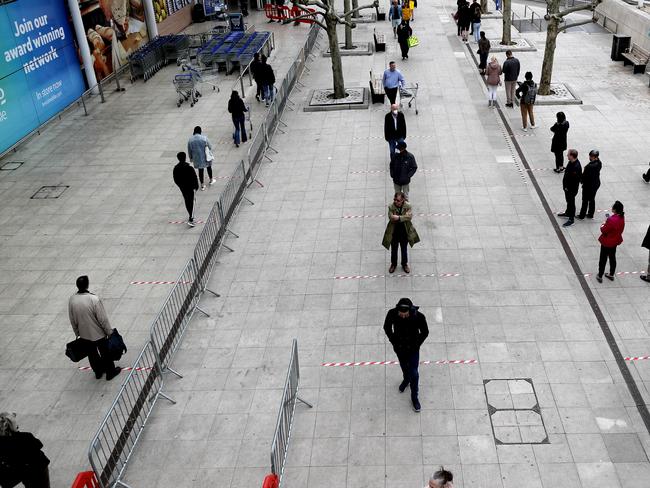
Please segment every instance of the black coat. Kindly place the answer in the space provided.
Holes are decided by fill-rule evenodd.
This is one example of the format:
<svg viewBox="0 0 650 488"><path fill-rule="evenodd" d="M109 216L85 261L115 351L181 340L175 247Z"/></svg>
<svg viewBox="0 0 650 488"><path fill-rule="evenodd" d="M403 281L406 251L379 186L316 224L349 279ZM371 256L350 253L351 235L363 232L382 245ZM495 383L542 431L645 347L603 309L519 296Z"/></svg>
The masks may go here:
<svg viewBox="0 0 650 488"><path fill-rule="evenodd" d="M574 195L578 193L580 183L581 179L582 171L581 164L577 158L574 162L569 161L564 172L563 179L563 188L569 193Z"/></svg>
<svg viewBox="0 0 650 488"><path fill-rule="evenodd" d="M556 152L563 151L567 149L567 134L570 126L568 121L565 121L561 123L555 123L550 129L553 133L552 141L551 146L551 152Z"/></svg>
<svg viewBox="0 0 650 488"><path fill-rule="evenodd" d="M458 11L458 26L469 28L471 22L472 14L468 4L466 3L460 7Z"/></svg>
<svg viewBox="0 0 650 488"><path fill-rule="evenodd" d="M0 436L0 466L5 466L6 469L0 469L0 486L15 486L16 483L29 478L34 471L42 469L49 465L50 461L42 451L43 444L29 432L21 432L19 431L7 436Z"/></svg>
<svg viewBox="0 0 650 488"><path fill-rule="evenodd" d="M228 112L231 113L233 118L240 118L244 117L244 114L247 110L244 101L240 98L231 98L228 103Z"/></svg>
<svg viewBox="0 0 650 488"><path fill-rule="evenodd" d="M602 162L598 159L589 162L584 168L582 175L582 179L583 191L587 190L594 191L598 189L600 185L600 180L599 176L602 166Z"/></svg>
<svg viewBox="0 0 650 488"><path fill-rule="evenodd" d="M412 34L412 29L407 23L406 25L400 24L397 28L397 39L399 44L406 44L408 43L408 39Z"/></svg>
<svg viewBox="0 0 650 488"><path fill-rule="evenodd" d="M173 177L175 183L183 193L198 190L199 184L196 173L189 163L185 162L180 162L173 168Z"/></svg>
<svg viewBox="0 0 650 488"><path fill-rule="evenodd" d="M412 307L408 318L404 319L398 316L397 308L390 309L386 316L383 328L388 339L396 351L417 351L426 339L429 333L428 327L425 316L418 311L418 307Z"/></svg>
<svg viewBox="0 0 650 488"><path fill-rule="evenodd" d="M402 112L398 112L397 117L397 127L395 126L395 122L392 113L388 113L385 117L384 129L385 141L404 139L406 138L407 132L405 118L404 114Z"/></svg>
<svg viewBox="0 0 650 488"><path fill-rule="evenodd" d="M504 75L504 81L517 81L520 71L520 63L518 59L514 57L512 57L505 60L502 67L502 71Z"/></svg>
<svg viewBox="0 0 650 488"><path fill-rule="evenodd" d="M649 249L650 249L650 226L649 226L646 234L643 241L642 242L642 247Z"/></svg>
<svg viewBox="0 0 650 488"><path fill-rule="evenodd" d="M250 71L252 76L257 83L260 83L260 78L262 73L262 69L263 63L259 60L253 60L250 65Z"/></svg>
<svg viewBox="0 0 650 488"><path fill-rule="evenodd" d="M412 154L405 150L404 152L396 152L391 158L389 167L390 171L390 175L396 185L406 185L410 183L411 178L417 170L416 160Z"/></svg>
<svg viewBox="0 0 650 488"><path fill-rule="evenodd" d="M472 23L480 23L481 21L481 7L479 2L470 4L471 18Z"/></svg>
<svg viewBox="0 0 650 488"><path fill-rule="evenodd" d="M276 81L273 69L268 63L262 63L262 67L260 75L260 83L269 85L273 85Z"/></svg>

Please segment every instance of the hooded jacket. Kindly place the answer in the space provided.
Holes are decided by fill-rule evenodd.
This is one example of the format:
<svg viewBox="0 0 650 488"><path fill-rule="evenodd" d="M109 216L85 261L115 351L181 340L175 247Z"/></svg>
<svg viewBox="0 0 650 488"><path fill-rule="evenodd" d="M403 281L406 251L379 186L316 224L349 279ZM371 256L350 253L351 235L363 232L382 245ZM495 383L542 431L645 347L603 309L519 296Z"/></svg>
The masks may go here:
<svg viewBox="0 0 650 488"><path fill-rule="evenodd" d="M413 306L409 299L401 299L399 303L406 302L410 307L409 316L406 318L401 318L398 314L398 307L389 310L386 316L383 328L389 341L393 346L395 351L409 351L414 352L418 350L428 336L429 332L425 316L418 310L419 307Z"/></svg>
<svg viewBox="0 0 650 488"><path fill-rule="evenodd" d="M583 191L596 191L600 186L600 180L599 175L602 167L602 163L598 158L592 161L591 161L584 167L582 175L582 179Z"/></svg>
<svg viewBox="0 0 650 488"><path fill-rule="evenodd" d="M488 85L494 86L498 86L500 82L501 68L500 64L496 61L491 61L487 66L486 72L487 78L486 80Z"/></svg>
<svg viewBox="0 0 650 488"><path fill-rule="evenodd" d="M406 185L410 183L412 176L417 172L417 164L413 155L405 150L404 151L400 151L391 156L390 166L389 164L390 175L396 185Z"/></svg>

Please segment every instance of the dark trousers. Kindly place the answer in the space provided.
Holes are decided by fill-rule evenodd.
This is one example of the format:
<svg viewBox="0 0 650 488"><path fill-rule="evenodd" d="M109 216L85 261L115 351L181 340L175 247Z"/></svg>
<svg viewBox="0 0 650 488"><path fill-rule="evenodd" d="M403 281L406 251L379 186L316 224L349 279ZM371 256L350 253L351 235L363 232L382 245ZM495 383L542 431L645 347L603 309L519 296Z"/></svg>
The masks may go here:
<svg viewBox="0 0 650 488"><path fill-rule="evenodd" d="M233 134L233 137L235 144L239 145L240 141L240 136L242 142L247 142L247 136L245 126L245 116L241 115L243 116L237 117L232 116L232 119L235 130Z"/></svg>
<svg viewBox="0 0 650 488"><path fill-rule="evenodd" d="M484 70L486 69L488 54L490 53L486 52L480 52L479 55L480 62L479 64L479 68L480 70Z"/></svg>
<svg viewBox="0 0 650 488"><path fill-rule="evenodd" d="M565 213L569 220L574 220L576 208L575 201L576 192L570 191L565 190L566 209Z"/></svg>
<svg viewBox="0 0 650 488"><path fill-rule="evenodd" d="M555 157L556 170L564 166L564 151L554 151L553 153Z"/></svg>
<svg viewBox="0 0 650 488"><path fill-rule="evenodd" d="M203 184L204 180L204 168L200 168L198 169L199 175L199 179L201 184ZM207 170L208 176L211 180L212 178L212 168L211 166L207 166Z"/></svg>
<svg viewBox="0 0 650 488"><path fill-rule="evenodd" d="M182 191L182 193L184 200L185 205L189 216L189 220L193 220L193 209L195 197L195 193L192 189L191 191Z"/></svg>
<svg viewBox="0 0 650 488"><path fill-rule="evenodd" d="M402 266L408 264L408 240L406 235L402 236L393 236L391 243L391 265L397 266L398 245L401 249L401 262Z"/></svg>
<svg viewBox="0 0 650 488"><path fill-rule="evenodd" d="M399 44L402 58L407 58L408 56L409 49L408 42L406 41L404 42L400 42Z"/></svg>
<svg viewBox="0 0 650 488"><path fill-rule="evenodd" d="M29 474L22 480L25 488L50 488L49 469L48 465L40 465L38 466L30 466L29 470Z"/></svg>
<svg viewBox="0 0 650 488"><path fill-rule="evenodd" d="M401 350L395 349L396 354L402 371L404 380L409 382L412 400L418 399L419 387L419 374L418 370L419 362L419 350L412 351L408 350Z"/></svg>
<svg viewBox="0 0 650 488"><path fill-rule="evenodd" d="M86 343L89 363L92 369L95 373L97 375L104 373L112 372L115 368L114 362L110 358L108 348L108 338L103 338L96 341L81 339Z"/></svg>
<svg viewBox="0 0 650 488"><path fill-rule="evenodd" d="M260 99L263 99L264 97L263 83L256 81L256 97Z"/></svg>
<svg viewBox="0 0 650 488"><path fill-rule="evenodd" d="M643 178L646 182L650 181L650 168L643 176Z"/></svg>
<svg viewBox="0 0 650 488"><path fill-rule="evenodd" d="M590 218L593 218L595 211L595 200L596 190L586 189L583 186L582 195L582 203L580 212L579 216L583 218L586 216Z"/></svg>
<svg viewBox="0 0 650 488"><path fill-rule="evenodd" d="M398 88L399 87L391 88L390 88L384 87L385 93L389 100L391 104L395 104Z"/></svg>
<svg viewBox="0 0 650 488"><path fill-rule="evenodd" d="M602 277L604 273L607 261L609 258L610 266L610 274L614 275L616 268L616 251L617 247L606 247L601 244L599 263L598 275Z"/></svg>

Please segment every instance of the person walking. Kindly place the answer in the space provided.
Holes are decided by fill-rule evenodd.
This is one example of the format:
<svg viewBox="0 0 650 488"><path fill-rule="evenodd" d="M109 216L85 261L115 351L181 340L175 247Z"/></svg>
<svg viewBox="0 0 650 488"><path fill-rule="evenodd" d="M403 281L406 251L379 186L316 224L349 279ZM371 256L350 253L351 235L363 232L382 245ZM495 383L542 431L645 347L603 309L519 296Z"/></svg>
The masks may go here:
<svg viewBox="0 0 650 488"><path fill-rule="evenodd" d="M205 191L206 187L204 183L204 170L207 169L209 184L212 185L217 181L213 178L212 167L214 157L212 153L212 145L208 138L202 134L202 130L200 126L196 126L188 142L187 152L191 161L196 169L198 169L200 184L201 182L201 191Z"/></svg>
<svg viewBox="0 0 650 488"><path fill-rule="evenodd" d="M260 55L258 52L254 54L254 57L250 64L250 72L256 84L256 93L255 97L258 102L264 99L263 81L263 67L262 63L260 59Z"/></svg>
<svg viewBox="0 0 650 488"><path fill-rule="evenodd" d="M650 252L650 226L649 226L641 245L642 247L648 249ZM649 251L647 271L646 269L646 275L641 275L640 278L644 281L648 283L650 283L650 253Z"/></svg>
<svg viewBox="0 0 650 488"><path fill-rule="evenodd" d="M245 125L245 114L248 110L244 102L237 91L233 90L231 94L231 97L228 103L228 112L232 114L232 119L235 130L233 134L233 139L236 147L239 147L240 141L243 143L247 141L247 137Z"/></svg>
<svg viewBox="0 0 650 488"><path fill-rule="evenodd" d="M261 69L262 82L264 95L265 106L269 106L272 102L274 98L275 94L275 89L274 84L276 80L275 77L274 71L270 64L268 64L266 55L262 55L261 60L262 64Z"/></svg>
<svg viewBox="0 0 650 488"><path fill-rule="evenodd" d="M487 60L491 47L490 41L487 38L485 32L480 32L480 38L478 42L478 52L480 61L479 64L479 70L482 75L484 75L486 71Z"/></svg>
<svg viewBox="0 0 650 488"><path fill-rule="evenodd" d="M646 183L650 183L650 169L648 169L648 171L646 173L642 174L642 177L645 182Z"/></svg>
<svg viewBox="0 0 650 488"><path fill-rule="evenodd" d="M567 134L570 126L568 121L566 119L564 112L558 112L556 115L556 122L550 129L553 133L551 145L551 151L555 157L555 164L556 166L553 172L560 173L564 171L564 152L567 148Z"/></svg>
<svg viewBox="0 0 650 488"><path fill-rule="evenodd" d="M470 6L471 16L471 21L472 33L474 37L474 42L478 43L480 38L479 35L481 24L481 5L476 1L478 0L473 0L473 2Z"/></svg>
<svg viewBox="0 0 650 488"><path fill-rule="evenodd" d="M187 223L189 227L194 227L195 225L193 213L195 198L195 193L199 188L199 183L195 171L186 161L186 152L179 152L177 155L178 162L173 169L173 178L175 183L181 191L189 217Z"/></svg>
<svg viewBox="0 0 650 488"><path fill-rule="evenodd" d="M455 20L457 24L457 35L461 37L461 23L459 22L460 16L460 11L462 7L466 2L466 0L457 0L457 10L454 14L453 17Z"/></svg>
<svg viewBox="0 0 650 488"><path fill-rule="evenodd" d="M506 50L506 59L502 67L504 78L506 97L506 102L505 106L511 108L514 106L515 90L517 84L517 80L520 73L520 64L518 59L514 57L511 50Z"/></svg>
<svg viewBox="0 0 650 488"><path fill-rule="evenodd" d="M115 367L109 353L108 344L108 338L113 332L101 300L95 295L88 291L89 283L88 276L83 275L77 278L76 283L78 292L70 297L68 306L69 318L71 325L76 337L80 338L86 345L90 365L97 379L101 378L106 373L106 380L110 381L120 373L122 367Z"/></svg>
<svg viewBox="0 0 650 488"><path fill-rule="evenodd" d="M408 59L409 46L408 41L412 34L412 29L409 24L406 20L402 20L400 24L397 29L397 40L401 50L402 60Z"/></svg>
<svg viewBox="0 0 650 488"><path fill-rule="evenodd" d="M395 39L397 36L397 29L402 21L402 8L398 1L399 0L393 0L389 12L389 19L391 23Z"/></svg>
<svg viewBox="0 0 650 488"><path fill-rule="evenodd" d="M568 154L568 163L563 178L563 186L566 203L566 211L557 214L560 217L565 217L569 219L563 224L564 227L568 227L574 223L575 213L576 208L575 203L575 198L579 189L582 172L580 161L578 159L578 151L574 149L569 149Z"/></svg>
<svg viewBox="0 0 650 488"><path fill-rule="evenodd" d="M394 196L393 202L388 208L388 221L382 242L383 246L391 251L391 264L389 268L389 273L393 273L397 266L397 255L399 246L401 253L401 265L406 274L410 273L410 268L408 264L408 244L412 247L421 240L412 222L412 210L410 205L407 201L407 196L402 192L396 192Z"/></svg>
<svg viewBox="0 0 650 488"><path fill-rule="evenodd" d="M600 172L602 168L602 163L599 159L599 151L594 149L589 152L589 163L584 167L581 180L582 184L582 202L581 209L577 218L583 220L585 217L593 219L595 211L595 196L600 186Z"/></svg>
<svg viewBox="0 0 650 488"><path fill-rule="evenodd" d="M415 412L420 412L421 408L419 400L419 350L429 334L426 318L413 303L409 298L401 298L395 308L389 310L385 318L383 329L398 359L403 375L403 379L398 388L399 392L403 393L410 385L412 406Z"/></svg>
<svg viewBox="0 0 650 488"><path fill-rule="evenodd" d="M384 71L382 81L386 95L389 100L391 105L396 103L396 99L399 88L405 86L405 80L401 72L396 67L396 63L393 61L389 61L389 68Z"/></svg>
<svg viewBox="0 0 650 488"><path fill-rule="evenodd" d="M467 1L465 1L459 6L458 15L458 23L460 27L460 31L461 37L463 42L468 43L468 30L469 30L472 18L472 14L469 5Z"/></svg>
<svg viewBox="0 0 650 488"><path fill-rule="evenodd" d="M412 176L417 172L417 164L414 156L406 150L407 146L406 142L402 140L397 142L396 147L398 151L392 155L389 167L391 177L394 184L394 190L397 192L403 192L408 198L409 186Z"/></svg>
<svg viewBox="0 0 650 488"><path fill-rule="evenodd" d="M495 107L497 102L497 89L501 84L501 80L500 76L502 72L501 67L497 60L496 56L492 56L491 60L487 67L486 73L487 75L486 79L488 91L488 107ZM484 32L480 32L483 36Z"/></svg>
<svg viewBox="0 0 650 488"><path fill-rule="evenodd" d="M44 444L31 433L19 431L15 415L3 411L0 415L0 487L13 487L20 483L26 488L50 488L49 469L50 461L42 450Z"/></svg>
<svg viewBox="0 0 650 488"><path fill-rule="evenodd" d="M407 132L405 117L403 113L399 110L399 106L396 104L391 104L391 111L385 115L384 130L385 140L388 142L391 160L395 152L395 150L398 143L405 140Z"/></svg>
<svg viewBox="0 0 650 488"><path fill-rule="evenodd" d="M437 471L430 477L428 486L424 488L453 488L453 474L449 471L444 469L444 467L439 467L441 468Z"/></svg>
<svg viewBox="0 0 650 488"><path fill-rule="evenodd" d="M527 130L527 117L530 117L530 125L531 129L536 129L533 108L536 100L537 92L537 85L533 80L533 76L531 72L525 72L525 81L517 88L515 93L520 102L520 108L522 119L522 129L525 133Z"/></svg>
<svg viewBox="0 0 650 488"><path fill-rule="evenodd" d="M624 210L623 204L619 201L615 201L612 207L612 215L606 214L606 221L600 226L601 235L598 239L601 245L600 252L598 272L596 278L599 283L602 283L602 278L608 259L610 266L610 272L604 276L611 281L614 281L616 266L616 249L623 241L622 235L625 227Z"/></svg>

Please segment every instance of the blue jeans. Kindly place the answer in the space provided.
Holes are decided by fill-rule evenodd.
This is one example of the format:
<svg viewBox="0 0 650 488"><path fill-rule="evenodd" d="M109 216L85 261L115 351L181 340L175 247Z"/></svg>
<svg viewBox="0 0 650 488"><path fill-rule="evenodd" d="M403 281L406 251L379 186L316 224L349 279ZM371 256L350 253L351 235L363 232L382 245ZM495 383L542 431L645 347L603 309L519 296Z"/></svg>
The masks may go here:
<svg viewBox="0 0 650 488"><path fill-rule="evenodd" d="M478 42L480 38L480 29L481 23L479 22L477 23L473 23L473 33L475 42L479 43Z"/></svg>
<svg viewBox="0 0 650 488"><path fill-rule="evenodd" d="M246 143L247 139L247 136L245 128L245 116L237 117L232 116L232 120L235 128L233 135L234 143L239 146L240 142L240 133L241 135L241 140Z"/></svg>
<svg viewBox="0 0 650 488"><path fill-rule="evenodd" d="M402 138L395 140L390 140L388 141L390 154L391 157L395 154L396 148L397 143L402 142L404 142L404 139Z"/></svg>
<svg viewBox="0 0 650 488"><path fill-rule="evenodd" d="M419 362L419 349L414 351L408 350L402 350L395 348L395 351L399 361L400 366L402 370L404 380L408 380L411 391L411 400L418 400L419 386L419 374L418 370Z"/></svg>
<svg viewBox="0 0 650 488"><path fill-rule="evenodd" d="M265 102L267 106L273 101L275 93L274 87L273 85L265 84L263 88L264 90L264 96Z"/></svg>

